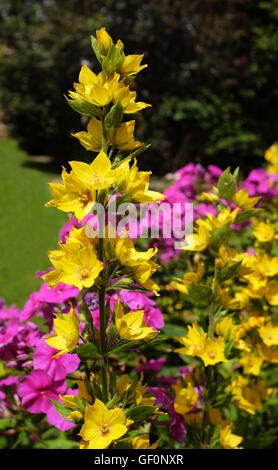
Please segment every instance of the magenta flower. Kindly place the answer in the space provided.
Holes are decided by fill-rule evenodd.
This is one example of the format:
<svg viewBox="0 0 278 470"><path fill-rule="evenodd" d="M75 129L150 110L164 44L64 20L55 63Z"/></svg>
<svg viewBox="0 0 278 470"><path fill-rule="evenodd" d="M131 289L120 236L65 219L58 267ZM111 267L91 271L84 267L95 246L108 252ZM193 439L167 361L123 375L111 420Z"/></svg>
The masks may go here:
<svg viewBox="0 0 278 470"><path fill-rule="evenodd" d="M66 301L71 298L76 298L79 293L79 289L69 285L63 283L59 283L56 287L49 289L47 283L43 283L37 295L40 302L53 303L62 303Z"/></svg>
<svg viewBox="0 0 278 470"><path fill-rule="evenodd" d="M58 381L63 379L69 374L75 371L78 367L80 363L80 359L78 358L77 354L65 354L61 356L55 358L51 357L59 351L44 343L39 343L36 348L34 353L33 364L34 369L37 370L38 369L46 371L47 373L53 380Z"/></svg>
<svg viewBox="0 0 278 470"><path fill-rule="evenodd" d="M64 394L66 390L66 385L65 381L56 382L43 370L38 369L33 371L20 382L18 386L18 393L22 400L22 406L31 413L48 413L49 409L53 406L48 398L56 400L58 399L59 394Z"/></svg>
<svg viewBox="0 0 278 470"><path fill-rule="evenodd" d="M138 373L142 373L140 372L147 371L158 372L162 369L165 362L166 362L166 358L161 358L159 359L150 359L147 364L144 365L136 368L135 371Z"/></svg>

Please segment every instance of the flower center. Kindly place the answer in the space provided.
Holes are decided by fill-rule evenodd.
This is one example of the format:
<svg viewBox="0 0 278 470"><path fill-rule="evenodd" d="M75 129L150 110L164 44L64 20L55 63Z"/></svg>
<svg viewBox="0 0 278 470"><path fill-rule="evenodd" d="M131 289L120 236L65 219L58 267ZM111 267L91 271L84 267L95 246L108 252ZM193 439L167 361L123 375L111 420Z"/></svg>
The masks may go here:
<svg viewBox="0 0 278 470"><path fill-rule="evenodd" d="M214 359L216 358L217 354L217 352L213 350L212 350L207 353L207 354L209 358Z"/></svg>
<svg viewBox="0 0 278 470"><path fill-rule="evenodd" d="M108 433L109 433L110 429L110 428L107 423L101 423L100 428L100 432L104 435Z"/></svg>
<svg viewBox="0 0 278 470"><path fill-rule="evenodd" d="M80 271L80 275L83 279L88 277L89 275L89 269L85 268L82 268Z"/></svg>

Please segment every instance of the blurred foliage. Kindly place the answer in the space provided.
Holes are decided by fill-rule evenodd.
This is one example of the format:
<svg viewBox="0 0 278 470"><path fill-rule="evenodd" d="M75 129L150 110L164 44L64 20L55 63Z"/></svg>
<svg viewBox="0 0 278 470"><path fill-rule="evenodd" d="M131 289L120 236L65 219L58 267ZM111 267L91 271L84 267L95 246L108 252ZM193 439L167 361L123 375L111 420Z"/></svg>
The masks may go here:
<svg viewBox="0 0 278 470"><path fill-rule="evenodd" d="M59 163L74 158L91 158L71 137L69 132L82 130L85 124L67 106L63 95L72 87L72 76L77 79L81 61L98 70L91 50L90 35L103 24L115 40L123 38L126 53L145 52L144 62L150 65L139 76L137 82L140 99L152 103L144 123L136 116L138 138L153 145L142 161L142 168L151 168L156 175L175 170L189 161L217 164L222 167L239 165L247 172L254 166L261 166L263 152L277 137L278 116L276 111L278 103L277 79L278 55L278 0L231 0L224 2L217 0L120 0L0 0L1 43L0 72L0 90L1 104L12 133L29 153L55 155Z"/></svg>

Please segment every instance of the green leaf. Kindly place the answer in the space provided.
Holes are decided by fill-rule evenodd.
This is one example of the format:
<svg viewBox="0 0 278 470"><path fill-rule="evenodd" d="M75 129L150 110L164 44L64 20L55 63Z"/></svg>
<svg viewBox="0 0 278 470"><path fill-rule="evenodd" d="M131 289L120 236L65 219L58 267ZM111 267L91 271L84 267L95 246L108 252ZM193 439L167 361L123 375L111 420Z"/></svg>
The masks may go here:
<svg viewBox="0 0 278 470"><path fill-rule="evenodd" d="M231 234L231 232L230 223L229 223L217 228L213 231L212 231L210 239L211 239L211 243L214 247L218 248L219 247L223 244L227 244L230 238Z"/></svg>
<svg viewBox="0 0 278 470"><path fill-rule="evenodd" d="M108 76L115 72L122 61L122 57L121 52L114 44L110 47L108 54L107 55L102 62L102 66L104 71Z"/></svg>
<svg viewBox="0 0 278 470"><path fill-rule="evenodd" d="M234 195L236 191L236 176L238 175L232 175L230 171L230 167L229 167L225 170L224 170L220 177L218 181L218 185L219 197L224 199L230 204Z"/></svg>
<svg viewBox="0 0 278 470"><path fill-rule="evenodd" d="M78 357L83 361L88 360L86 359L91 359L98 356L96 345L89 343L79 344L77 351Z"/></svg>
<svg viewBox="0 0 278 470"><path fill-rule="evenodd" d="M240 223L245 222L252 218L254 216L256 216L260 214L265 211L262 209L251 209L249 210L243 210L237 214L235 218L234 223Z"/></svg>
<svg viewBox="0 0 278 470"><path fill-rule="evenodd" d="M123 117L123 108L120 102L118 102L113 105L108 113L105 117L104 122L104 126L106 130L110 130L120 125Z"/></svg>
<svg viewBox="0 0 278 470"><path fill-rule="evenodd" d="M143 421L149 418L153 413L155 409L153 406L140 405L129 409L126 414L126 417L138 422L139 421Z"/></svg>
<svg viewBox="0 0 278 470"><path fill-rule="evenodd" d="M88 102L81 100L74 100L70 99L65 96L67 102L71 107L72 109L82 115L90 117L95 116L100 116L100 113L96 106Z"/></svg>
<svg viewBox="0 0 278 470"><path fill-rule="evenodd" d="M188 293L191 299L196 303L204 304L208 304L209 303L211 298L212 292L210 287L206 285L194 283L193 282L190 286L189 291Z"/></svg>
<svg viewBox="0 0 278 470"><path fill-rule="evenodd" d="M7 418L1 418L0 423L0 430L4 430L10 428L15 428L16 424L16 420Z"/></svg>
<svg viewBox="0 0 278 470"><path fill-rule="evenodd" d="M176 337L181 337L186 335L187 331L187 330L185 327L169 323L164 326L163 330L162 330L165 335L171 338Z"/></svg>
<svg viewBox="0 0 278 470"><path fill-rule="evenodd" d="M92 34L91 38L91 42L93 50L97 58L100 63L101 64L102 64L105 58L100 52L97 44L97 40Z"/></svg>
<svg viewBox="0 0 278 470"><path fill-rule="evenodd" d="M75 421L68 418L68 416L72 411L73 410L62 403L52 399L48 399L53 405L58 414L68 421L74 423L75 423Z"/></svg>
<svg viewBox="0 0 278 470"><path fill-rule="evenodd" d="M219 283L221 283L229 279L231 279L235 277L242 263L242 260L230 266L227 266L217 272L217 279Z"/></svg>

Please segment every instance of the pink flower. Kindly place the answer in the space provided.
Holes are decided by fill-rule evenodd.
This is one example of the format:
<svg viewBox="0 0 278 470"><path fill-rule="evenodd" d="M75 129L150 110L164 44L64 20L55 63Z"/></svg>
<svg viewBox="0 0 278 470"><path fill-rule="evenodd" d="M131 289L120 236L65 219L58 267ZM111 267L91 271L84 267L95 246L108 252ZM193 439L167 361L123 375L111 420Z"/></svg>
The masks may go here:
<svg viewBox="0 0 278 470"><path fill-rule="evenodd" d="M42 412L47 414L52 405L48 398L56 400L60 394L64 394L66 390L66 385L65 381L55 382L44 370L38 369L33 371L20 382L18 386L18 393L22 400L22 406L31 413L40 413Z"/></svg>
<svg viewBox="0 0 278 470"><path fill-rule="evenodd" d="M56 287L49 289L47 283L43 283L37 295L39 301L49 303L62 303L71 298L76 298L79 293L79 289L69 285L63 283L59 283Z"/></svg>
<svg viewBox="0 0 278 470"><path fill-rule="evenodd" d="M61 356L55 358L51 357L59 351L44 343L39 343L36 348L34 353L33 366L35 370L39 369L47 372L47 373L53 380L58 381L63 379L69 374L75 371L78 367L80 363L80 360L76 354L65 354Z"/></svg>

